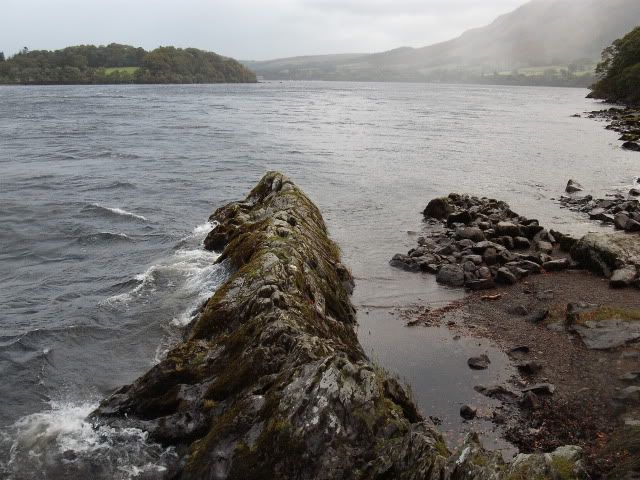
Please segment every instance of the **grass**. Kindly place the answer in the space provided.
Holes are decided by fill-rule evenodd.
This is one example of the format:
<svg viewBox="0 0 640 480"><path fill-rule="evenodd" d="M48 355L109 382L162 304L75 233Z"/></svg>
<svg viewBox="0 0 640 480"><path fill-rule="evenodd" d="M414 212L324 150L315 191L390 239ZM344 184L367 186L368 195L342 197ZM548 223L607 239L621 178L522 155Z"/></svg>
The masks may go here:
<svg viewBox="0 0 640 480"><path fill-rule="evenodd" d="M108 67L110 68L105 68L105 73L106 75L110 75L116 72L118 72L121 74L127 74L132 75L140 68L138 67Z"/></svg>

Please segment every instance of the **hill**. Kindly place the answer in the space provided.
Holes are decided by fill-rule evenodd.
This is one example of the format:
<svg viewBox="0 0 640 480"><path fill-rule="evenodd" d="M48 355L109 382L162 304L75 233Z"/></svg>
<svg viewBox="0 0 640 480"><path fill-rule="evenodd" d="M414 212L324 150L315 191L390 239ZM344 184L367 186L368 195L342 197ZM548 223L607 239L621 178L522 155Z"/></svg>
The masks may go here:
<svg viewBox="0 0 640 480"><path fill-rule="evenodd" d="M470 30L452 40L421 48L404 47L380 53L300 57L259 62L242 62L267 79L381 80L392 81L494 81L502 79L505 83L556 83L588 85L593 79L592 73L602 50L614 40L630 30L640 21L640 2L636 0L532 0L514 11L499 17L488 26Z"/></svg>
<svg viewBox="0 0 640 480"><path fill-rule="evenodd" d="M155 83L250 83L256 81L255 74L233 59L193 48L161 47L148 52L141 48L112 43L106 46L80 45L54 51L38 50L33 52L26 49L7 59L0 55L0 84L82 84Z"/></svg>

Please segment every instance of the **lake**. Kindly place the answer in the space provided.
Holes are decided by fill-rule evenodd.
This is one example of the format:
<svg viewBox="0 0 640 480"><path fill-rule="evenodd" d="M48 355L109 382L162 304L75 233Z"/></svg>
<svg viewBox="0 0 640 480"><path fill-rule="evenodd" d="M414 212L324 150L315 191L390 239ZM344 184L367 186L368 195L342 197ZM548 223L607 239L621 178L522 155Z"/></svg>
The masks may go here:
<svg viewBox="0 0 640 480"><path fill-rule="evenodd" d="M487 342L454 339L445 328L407 328L395 308L416 304L437 306L459 297L462 292L438 286L432 276L402 272L387 266L391 256L412 247L422 227L421 212L430 198L456 191L495 197L508 201L514 210L549 227L576 234L599 228L554 202L572 177L595 195L627 189L640 173L639 155L621 150L615 134L596 121L571 115L601 108L580 89L369 83L277 82L245 85L0 87L0 376L0 473L11 478L62 478L70 472L92 472L91 462L116 465L108 478L154 478L160 474L165 457L173 454L145 442L144 433L94 430L84 419L104 396L148 370L178 339L197 308L228 275L200 245L211 226L205 222L215 208L244 196L267 170L280 170L292 178L316 202L357 281L354 302L357 306L361 343L374 360L409 383L422 412L442 420L442 430L454 444L468 428L457 415L461 403L474 400L473 384L505 380L513 373L505 357ZM470 372L466 358L488 350L496 360L488 372ZM487 426L484 435L500 449L504 447ZM68 462L62 467L48 456L58 451Z"/></svg>

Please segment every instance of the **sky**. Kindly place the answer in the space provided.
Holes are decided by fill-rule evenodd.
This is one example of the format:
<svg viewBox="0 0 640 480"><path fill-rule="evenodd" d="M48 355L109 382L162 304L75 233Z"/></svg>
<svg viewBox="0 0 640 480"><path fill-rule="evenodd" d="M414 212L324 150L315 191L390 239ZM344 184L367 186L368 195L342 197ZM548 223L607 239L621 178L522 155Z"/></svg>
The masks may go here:
<svg viewBox="0 0 640 480"><path fill-rule="evenodd" d="M515 9L527 0L211 0L0 0L0 50L9 55L24 47L31 49L58 49L69 45L123 43L151 49L161 45L201 48L243 60L260 60L303 55L337 53L363 53L383 51L403 46L420 47L455 37L467 29L486 25L499 15Z"/></svg>

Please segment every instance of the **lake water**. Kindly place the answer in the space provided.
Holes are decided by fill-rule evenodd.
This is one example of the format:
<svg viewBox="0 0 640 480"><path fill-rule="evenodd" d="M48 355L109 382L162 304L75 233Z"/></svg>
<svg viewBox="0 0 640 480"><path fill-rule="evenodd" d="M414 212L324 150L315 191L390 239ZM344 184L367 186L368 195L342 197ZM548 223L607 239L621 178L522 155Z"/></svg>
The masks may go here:
<svg viewBox="0 0 640 480"><path fill-rule="evenodd" d="M59 478L80 473L98 478L156 478L170 452L146 443L143 432L94 430L84 419L101 398L147 371L176 340L195 309L224 280L226 273L200 245L210 226L204 223L215 207L244 196L266 170L283 170L316 201L358 282L354 300L359 309L359 334L365 348L375 360L407 381L424 413L442 419L442 428L453 442L468 428L457 416L461 403L477 400L471 387L478 383L504 380L513 373L501 353L485 342L453 339L445 329L406 328L393 308L418 303L440 305L462 294L436 285L432 276L400 272L387 266L391 256L412 246L422 226L420 212L430 198L456 190L508 200L514 210L558 229L577 233L598 228L553 202L571 177L596 195L627 187L640 172L640 155L621 150L615 133L605 130L602 123L570 115L599 108L581 89L358 83L289 82L251 85L0 87L0 399L0 475L15 478ZM486 351L495 359L489 372L470 372L465 358Z"/></svg>

